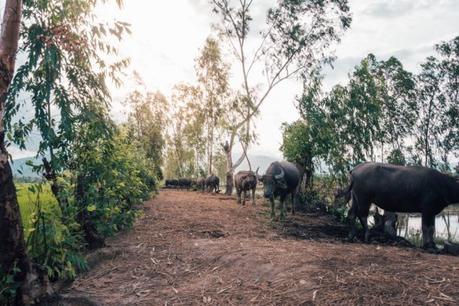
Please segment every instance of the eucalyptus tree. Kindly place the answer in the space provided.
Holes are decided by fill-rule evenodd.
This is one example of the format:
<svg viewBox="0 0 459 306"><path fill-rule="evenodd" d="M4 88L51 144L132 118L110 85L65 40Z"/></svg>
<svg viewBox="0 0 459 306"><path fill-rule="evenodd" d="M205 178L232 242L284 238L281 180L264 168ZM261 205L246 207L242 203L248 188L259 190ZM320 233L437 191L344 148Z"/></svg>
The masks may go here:
<svg viewBox="0 0 459 306"><path fill-rule="evenodd" d="M429 56L421 66L421 71L417 76L417 94L419 109L419 118L416 133L416 147L423 157L423 165L427 167L436 167L436 162L435 155L436 143L438 139L440 130L439 127L442 110L445 106L445 99L441 89L441 80L442 76L439 67L439 62L435 57Z"/></svg>
<svg viewBox="0 0 459 306"><path fill-rule="evenodd" d="M390 57L387 61L377 61L377 73L375 77L378 85L378 96L381 106L379 142L381 149L381 161L384 161L385 151L385 144L388 144L390 148L390 154L393 158L403 153L405 146L404 144L408 137L413 135L413 127L416 123L417 117L416 84L413 74L405 70L401 62L396 57Z"/></svg>
<svg viewBox="0 0 459 306"><path fill-rule="evenodd" d="M350 27L351 17L347 0L335 0L317 1L313 0L291 1L278 1L276 5L268 9L265 27L258 35L251 32L253 26L252 10L255 2L251 0L232 1L228 0L211 0L213 10L220 18L220 22L216 25L222 35L228 43L232 52L239 63L240 75L242 82L240 92L244 97L244 116L233 125L232 134L237 135L240 129L245 128L242 138L246 149L251 141L251 124L253 117L257 115L261 106L272 91L277 85L288 79L308 74L312 69L325 62L331 62L333 58L329 54L329 50L332 44L339 41L342 33ZM228 141L225 151L232 152L233 143ZM259 71L263 71L265 82L260 83ZM259 47L251 48L252 43L257 43Z"/></svg>
<svg viewBox="0 0 459 306"><path fill-rule="evenodd" d="M415 111L416 105L414 92L415 84L412 75L406 71L398 60L394 58L384 61L378 61L374 55L370 54L360 62L349 76L349 83L345 86L335 85L329 93L321 93L321 77L319 72L312 73L304 81L303 95L298 99L298 107L303 121L284 126L284 140L283 147L284 155L298 159L301 155L306 161L312 156L312 160L324 162L333 169L333 173L337 173L339 177L345 176L349 168L362 161L376 158L376 151L379 145L382 159L384 155L384 144L390 144L393 152L391 159L401 158L404 140L410 135L416 119ZM309 162L308 166L302 165L313 173L314 163ZM301 164L305 161L296 160ZM302 134L302 141L298 140Z"/></svg>
<svg viewBox="0 0 459 306"><path fill-rule="evenodd" d="M165 145L165 133L169 120L168 116L169 110L169 103L166 97L160 91L152 92L148 92L144 93L139 91L135 91L130 93L126 100L127 104L132 108L128 116L128 121L127 126L132 137L137 141L137 145L141 147L146 152L146 157L150 160L156 175L159 179L162 179L162 174L161 167L163 163L163 152Z"/></svg>
<svg viewBox="0 0 459 306"><path fill-rule="evenodd" d="M209 167L209 159L207 155L208 142L209 138L206 132L206 122L209 121L204 111L203 113L201 106L202 98L202 93L198 87L192 87L194 86L188 88L188 92L189 96L186 103L185 109L186 123L184 129L184 136L188 147L192 149L194 157L194 164L193 168L195 171L192 175L199 176L205 176Z"/></svg>
<svg viewBox="0 0 459 306"><path fill-rule="evenodd" d="M450 41L439 43L435 48L439 55L439 63L438 68L442 77L441 88L443 94L444 104L445 107L442 110L439 129L441 134L440 140L438 143L441 153L440 154L443 161L448 165L448 156L452 153L456 154L456 157L459 153L459 35Z"/></svg>
<svg viewBox="0 0 459 306"><path fill-rule="evenodd" d="M375 144L379 139L382 129L380 120L382 112L382 104L378 99L378 83L374 77L377 67L376 58L373 56L369 56L361 61L360 65L356 66L349 80L348 91L348 103L345 104L346 117L348 120L345 131L352 154L352 160L355 164L369 159L375 160Z"/></svg>
<svg viewBox="0 0 459 306"><path fill-rule="evenodd" d="M449 158L451 154L458 154L459 146L459 98L459 36L450 41L442 42L434 47L438 54L429 57L421 65L421 70L417 77L417 95L419 107L419 119L416 128L416 148L418 153L422 156L424 166L439 167L446 171L450 171Z"/></svg>
<svg viewBox="0 0 459 306"><path fill-rule="evenodd" d="M110 97L106 82L109 78L116 84L120 84L119 73L129 63L128 59L111 62L118 53L113 41L121 39L124 34L129 32L129 25L118 21L113 24L99 22L93 10L99 1L87 0L65 1L52 0L39 2L26 0L24 10L24 21L21 36L24 42L18 51L25 56L25 61L18 69L9 92L6 113L6 123L11 132L11 140L22 148L26 147L26 140L32 131L38 130L40 138L37 154L49 159L49 170L59 173L64 168L71 157L70 146L81 123L90 120L96 120L108 112ZM28 108L33 109L33 116L18 116ZM54 173L48 173L47 177L55 177ZM103 128L102 124L97 126ZM55 192L58 199L59 195Z"/></svg>
<svg viewBox="0 0 459 306"><path fill-rule="evenodd" d="M201 158L206 151L207 140L206 129L206 113L202 111L202 99L203 95L199 87L188 84L178 84L173 88L170 107L170 123L167 128L166 153L166 162L164 167L165 177L180 177L198 175L202 166L206 161Z"/></svg>
<svg viewBox="0 0 459 306"><path fill-rule="evenodd" d="M26 140L32 131L37 130L40 136L37 155L43 157L44 165L36 165L36 171L44 170L46 178L52 181L52 190L64 212L67 201L60 194L60 188L56 178L62 170L70 167L73 158L72 145L82 127L87 126L98 129L93 135L104 135L110 128L107 119L110 97L106 83L109 78L116 84L120 84L120 72L129 63L128 59L114 60L117 56L117 50L113 42L120 40L124 34L129 33L129 25L118 21L113 24L101 23L93 11L97 3L106 1L85 0L65 1L52 0L46 1L25 0L23 15L24 19L21 36L23 42L18 51L25 56L25 62L18 68L10 89L6 105L5 123L10 132L10 139L22 148L26 148ZM33 110L33 116L22 116L28 108ZM96 120L98 124L85 124ZM91 237L92 233L87 233L86 237ZM116 2L121 6L121 0Z"/></svg>
<svg viewBox="0 0 459 306"><path fill-rule="evenodd" d="M301 119L289 124L283 122L282 129L283 140L280 149L287 160L295 163L303 168L304 172L304 186L309 188L312 183L312 178L314 170L314 162L319 156L323 157L319 150L327 141L323 138L326 124L320 105L321 99L321 77L318 71L315 71L303 80L303 90L302 95L296 98L297 107L300 113Z"/></svg>
<svg viewBox="0 0 459 306"><path fill-rule="evenodd" d="M206 142L207 164L207 173L210 174L213 172L213 162L217 139L216 138L221 121L222 113L224 109L224 105L228 100L228 83L229 65L224 62L222 56L220 47L218 41L210 37L207 38L204 46L199 56L196 60L196 66L195 68L198 82L202 95L200 111L204 113L205 123Z"/></svg>

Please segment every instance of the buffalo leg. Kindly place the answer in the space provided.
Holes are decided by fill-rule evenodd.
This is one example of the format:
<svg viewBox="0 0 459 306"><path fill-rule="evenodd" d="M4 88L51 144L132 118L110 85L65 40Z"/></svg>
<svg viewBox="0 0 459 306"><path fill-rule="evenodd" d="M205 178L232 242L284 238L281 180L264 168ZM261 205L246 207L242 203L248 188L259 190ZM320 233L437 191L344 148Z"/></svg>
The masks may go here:
<svg viewBox="0 0 459 306"><path fill-rule="evenodd" d="M357 226L355 222L355 220L357 216L357 199L351 191L351 200L352 198L351 206L348 212L347 218L351 228L347 239L352 240L355 238L357 231Z"/></svg>
<svg viewBox="0 0 459 306"><path fill-rule="evenodd" d="M254 206L256 204L255 199L255 191L256 191L254 187L252 190L252 202Z"/></svg>
<svg viewBox="0 0 459 306"><path fill-rule="evenodd" d="M246 195L246 191L245 189L242 193L242 205L245 206Z"/></svg>
<svg viewBox="0 0 459 306"><path fill-rule="evenodd" d="M286 198L285 196L281 196L280 199L280 210L281 208L280 219L281 221L285 221L286 213L286 206L285 202Z"/></svg>
<svg viewBox="0 0 459 306"><path fill-rule="evenodd" d="M352 191L352 205L351 210L353 210L352 214L356 213L364 230L364 240L365 242L369 242L370 235L370 231L369 231L367 219L368 217L370 206L371 205L369 199L363 196L357 197L356 193Z"/></svg>
<svg viewBox="0 0 459 306"><path fill-rule="evenodd" d="M393 237L396 237L397 235L397 221L398 217L396 213L390 212L385 212L384 215L384 231L388 234Z"/></svg>
<svg viewBox="0 0 459 306"><path fill-rule="evenodd" d="M295 207L296 203L295 198L296 200L295 193L293 193L292 196L292 213L294 216L295 212Z"/></svg>
<svg viewBox="0 0 459 306"><path fill-rule="evenodd" d="M361 224L364 229L364 240L367 244L370 240L370 232L368 226L367 216L359 216L359 219Z"/></svg>
<svg viewBox="0 0 459 306"><path fill-rule="evenodd" d="M240 189L236 189L237 195L237 203L240 204L241 204L241 191Z"/></svg>
<svg viewBox="0 0 459 306"><path fill-rule="evenodd" d="M367 220L369 212L370 205L368 201L363 201L358 203L357 212L359 220L364 230L364 240L367 244L370 240L370 233Z"/></svg>
<svg viewBox="0 0 459 306"><path fill-rule="evenodd" d="M423 248L426 249L436 249L436 247L435 243L433 239L435 231L435 214L423 213L422 216L422 222L423 244Z"/></svg>
<svg viewBox="0 0 459 306"><path fill-rule="evenodd" d="M270 198L271 208L271 218L274 219L275 217L275 204L274 197L271 196Z"/></svg>

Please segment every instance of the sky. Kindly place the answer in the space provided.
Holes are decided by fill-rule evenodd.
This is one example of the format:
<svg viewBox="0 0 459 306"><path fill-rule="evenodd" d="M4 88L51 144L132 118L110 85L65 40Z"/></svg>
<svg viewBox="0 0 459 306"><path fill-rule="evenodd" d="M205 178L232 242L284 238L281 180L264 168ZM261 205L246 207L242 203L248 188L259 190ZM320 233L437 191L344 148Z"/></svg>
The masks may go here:
<svg viewBox="0 0 459 306"><path fill-rule="evenodd" d="M195 82L194 61L208 36L213 34L211 24L218 21L213 14L208 0L176 0L172 1L126 0L123 8L119 9L109 4L99 6L96 13L106 20L121 20L131 24L132 34L124 39L120 46L120 56L127 56L131 58L131 66L126 71L125 84L120 88L112 87L113 105L113 116L119 120L125 117L126 111L121 103L129 92L136 87L132 74L134 70L140 75L149 90L159 90L168 96L173 86L180 82ZM329 88L337 83L345 83L348 74L359 61L369 53L374 53L380 60L396 55L407 69L415 73L419 68L419 64L428 56L434 54L433 47L436 43L451 39L459 34L459 0L349 0L354 22L342 38L341 43L334 48L337 59L333 69L325 69L325 88ZM262 106L260 115L256 121L258 136L257 144L253 145L251 149L252 154L266 155L280 158L282 155L279 149L281 142L281 123L298 120L298 113L294 105L294 97L301 93L301 84L294 80L283 83L274 90ZM254 45L257 38L255 33L262 27L266 10L276 0L255 0L252 14L254 18L252 41ZM240 71L235 63L231 72L233 85L238 87ZM14 159L29 154L10 148ZM260 76L254 75L252 81L256 83ZM4 4L4 0L0 0L0 5Z"/></svg>

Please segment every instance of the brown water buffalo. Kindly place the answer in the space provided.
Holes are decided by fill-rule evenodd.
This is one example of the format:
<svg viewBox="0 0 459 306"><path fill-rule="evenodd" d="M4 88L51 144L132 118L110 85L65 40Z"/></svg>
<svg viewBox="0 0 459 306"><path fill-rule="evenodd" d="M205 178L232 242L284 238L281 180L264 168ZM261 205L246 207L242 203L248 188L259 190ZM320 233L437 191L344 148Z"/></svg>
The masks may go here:
<svg viewBox="0 0 459 306"><path fill-rule="evenodd" d="M252 204L255 205L255 193L257 185L258 179L257 180L258 174L258 168L255 173L252 171L239 171L234 177L234 184L236 188L237 196L237 200L238 204L241 204L241 194L242 196L242 205L245 205L245 201L247 196L247 192L251 190L252 192Z"/></svg>
<svg viewBox="0 0 459 306"><path fill-rule="evenodd" d="M399 166L381 163L364 163L355 167L350 173L350 183L343 195L352 199L352 204L348 217L353 220L358 217L365 231L365 240L369 241L369 233L367 219L370 207L372 203L385 210L391 212L422 213L423 248L436 248L433 238L435 230L435 216L447 206L459 202L459 179L442 173L436 170L419 166Z"/></svg>
<svg viewBox="0 0 459 306"><path fill-rule="evenodd" d="M285 205L285 201L288 195L292 195L292 214L295 214L295 203L300 181L300 173L297 167L292 163L286 161L272 162L262 179L264 187L264 196L270 200L271 204L271 218L275 219L275 198L280 197L280 209L281 207L280 219L285 220L286 209Z"/></svg>
<svg viewBox="0 0 459 306"><path fill-rule="evenodd" d="M205 190L205 178L201 177L200 177L196 179L196 185L195 183L196 190L204 192Z"/></svg>

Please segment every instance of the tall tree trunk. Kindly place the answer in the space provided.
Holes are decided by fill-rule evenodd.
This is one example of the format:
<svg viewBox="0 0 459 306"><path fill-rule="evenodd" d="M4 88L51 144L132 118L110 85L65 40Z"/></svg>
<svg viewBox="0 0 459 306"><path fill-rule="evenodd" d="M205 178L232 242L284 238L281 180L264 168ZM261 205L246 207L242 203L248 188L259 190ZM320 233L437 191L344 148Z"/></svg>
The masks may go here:
<svg viewBox="0 0 459 306"><path fill-rule="evenodd" d="M232 158L232 150L233 148L236 135L236 130L234 130L230 138L230 142L226 141L226 143L221 145L225 153L227 162L226 181L226 189L225 194L227 195L231 195L234 187L233 177L234 171L243 161L245 158L245 154L242 154L240 158L235 162L237 163L233 163Z"/></svg>
<svg viewBox="0 0 459 306"><path fill-rule="evenodd" d="M18 204L15 186L13 181L13 177L10 165L8 161L8 154L5 141L5 124L4 120L7 94L10 85L14 74L15 60L18 44L22 10L22 0L6 0L5 7L1 28L0 45L0 243L0 267L1 273L10 274L14 274L14 280L18 283L19 287L16 293L16 299L13 304L21 305L29 301L27 283L28 276L31 271L31 265L27 256L21 217ZM16 268L20 270L17 272L13 271Z"/></svg>

